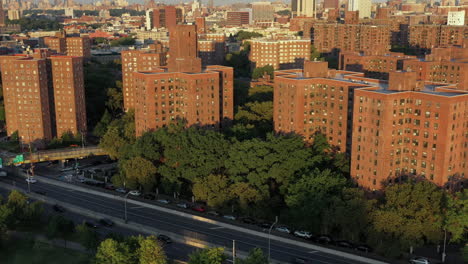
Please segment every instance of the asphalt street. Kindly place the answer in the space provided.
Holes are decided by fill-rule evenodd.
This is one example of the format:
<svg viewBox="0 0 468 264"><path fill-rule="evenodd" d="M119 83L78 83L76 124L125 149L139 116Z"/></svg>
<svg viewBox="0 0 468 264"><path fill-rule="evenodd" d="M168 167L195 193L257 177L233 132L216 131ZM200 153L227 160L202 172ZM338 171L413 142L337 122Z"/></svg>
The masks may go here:
<svg viewBox="0 0 468 264"><path fill-rule="evenodd" d="M196 250L197 248L181 243L174 242L170 244L164 245L165 252L168 258L175 260L188 261L188 255L192 252ZM120 226L107 227L100 225L96 230L102 239L111 234L118 234L124 236L131 236L146 235L125 228ZM44 207L46 214L53 215L51 214L61 215L66 218L72 220L76 225L81 224L85 221L90 221L97 222L96 219L92 219L88 217L65 210L63 213L59 213L53 210L52 205L44 204ZM10 192L10 190L0 188L0 195L6 198ZM34 198L29 200L34 201Z"/></svg>
<svg viewBox="0 0 468 264"><path fill-rule="evenodd" d="M229 248L231 248L234 240L236 241L236 249L241 251L246 252L256 247L262 248L264 252L268 252L268 239L247 234L212 224L186 218L144 207L128 204L128 216L129 220L140 224L151 226L158 229L197 239ZM45 192L47 196L71 204L116 217L124 217L124 206L123 202L83 192L39 182L31 185L31 191L40 191ZM362 263L326 253L272 240L271 243L271 259L287 262L292 262L296 258L308 259L310 263L333 264L347 264ZM9 177L1 177L1 181L12 184L14 180L17 186L22 188L27 189L27 185L23 178ZM181 252L176 254L188 255L194 249L190 248L183 248Z"/></svg>

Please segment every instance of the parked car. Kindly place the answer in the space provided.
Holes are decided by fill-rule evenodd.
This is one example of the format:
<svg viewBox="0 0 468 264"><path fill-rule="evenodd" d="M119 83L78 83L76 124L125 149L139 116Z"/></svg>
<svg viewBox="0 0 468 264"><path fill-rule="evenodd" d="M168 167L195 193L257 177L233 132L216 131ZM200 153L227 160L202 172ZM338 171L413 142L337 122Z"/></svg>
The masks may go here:
<svg viewBox="0 0 468 264"><path fill-rule="evenodd" d="M7 172L5 171L0 171L0 177L6 177L7 176Z"/></svg>
<svg viewBox="0 0 468 264"><path fill-rule="evenodd" d="M118 188L114 190L117 191L117 192L126 194L127 192L128 191L124 188Z"/></svg>
<svg viewBox="0 0 468 264"><path fill-rule="evenodd" d="M97 224L93 222L88 220L89 221L84 221L84 223L87 227L92 228L97 228L98 226Z"/></svg>
<svg viewBox="0 0 468 264"><path fill-rule="evenodd" d="M278 226L280 227L276 227L275 230L283 233L287 233L290 234L291 232L289 228L285 226Z"/></svg>
<svg viewBox="0 0 468 264"><path fill-rule="evenodd" d="M260 222L262 223L258 224L258 226L264 229L268 229L271 228L272 224L273 223L265 222Z"/></svg>
<svg viewBox="0 0 468 264"><path fill-rule="evenodd" d="M88 180L85 178L78 178L78 182L83 183L84 183Z"/></svg>
<svg viewBox="0 0 468 264"><path fill-rule="evenodd" d="M144 193L143 198L149 200L153 200L157 197L153 194L149 193L145 194Z"/></svg>
<svg viewBox="0 0 468 264"><path fill-rule="evenodd" d="M158 199L157 202L164 204L168 204L171 202L167 199Z"/></svg>
<svg viewBox="0 0 468 264"><path fill-rule="evenodd" d="M190 207L189 204L188 204L184 202L180 202L182 203L178 203L177 206L177 207L187 209Z"/></svg>
<svg viewBox="0 0 468 264"><path fill-rule="evenodd" d="M115 186L111 184L106 184L104 187L105 189L110 190L115 190Z"/></svg>
<svg viewBox="0 0 468 264"><path fill-rule="evenodd" d="M197 205L193 207L192 206L192 210L199 212L205 212L206 210L203 206Z"/></svg>
<svg viewBox="0 0 468 264"><path fill-rule="evenodd" d="M360 245L355 248L355 249L359 251L368 253L373 251L374 250L370 247L366 245Z"/></svg>
<svg viewBox="0 0 468 264"><path fill-rule="evenodd" d="M104 218L99 220L100 224L102 224L104 226L108 227L112 227L114 224L111 220Z"/></svg>
<svg viewBox="0 0 468 264"><path fill-rule="evenodd" d="M165 244L169 244L172 243L172 239L169 237L165 235L161 234L157 236L157 239Z"/></svg>
<svg viewBox="0 0 468 264"><path fill-rule="evenodd" d="M232 221L236 220L236 217L232 215L225 215L222 217L229 220L234 220Z"/></svg>
<svg viewBox="0 0 468 264"><path fill-rule="evenodd" d="M209 211L206 213L212 216L221 216L222 214L217 211L212 210L210 211Z"/></svg>
<svg viewBox="0 0 468 264"><path fill-rule="evenodd" d="M312 238L312 234L310 232L304 231L300 231L298 230L293 233L296 237L305 238L303 239L308 239Z"/></svg>
<svg viewBox="0 0 468 264"><path fill-rule="evenodd" d="M241 218L241 221L246 224L250 224L255 225L257 224L257 221L255 219L248 217L245 217Z"/></svg>
<svg viewBox="0 0 468 264"><path fill-rule="evenodd" d="M415 257L411 259L410 259L409 263L414 264L430 264L430 262L427 258L421 257Z"/></svg>
<svg viewBox="0 0 468 264"><path fill-rule="evenodd" d="M56 204L53 206L54 211L59 212L57 213L61 213L65 212L65 209L62 207Z"/></svg>
<svg viewBox="0 0 468 264"><path fill-rule="evenodd" d="M352 249L356 247L351 243L351 242L343 240L338 240L340 241L335 241L334 244L339 247L348 248Z"/></svg>
<svg viewBox="0 0 468 264"><path fill-rule="evenodd" d="M324 244L328 244L333 242L333 239L329 236L326 235L322 235L317 238L317 242Z"/></svg>
<svg viewBox="0 0 468 264"><path fill-rule="evenodd" d="M26 177L26 182L30 183L31 184L35 183L38 181L36 179L29 177L27 179Z"/></svg>

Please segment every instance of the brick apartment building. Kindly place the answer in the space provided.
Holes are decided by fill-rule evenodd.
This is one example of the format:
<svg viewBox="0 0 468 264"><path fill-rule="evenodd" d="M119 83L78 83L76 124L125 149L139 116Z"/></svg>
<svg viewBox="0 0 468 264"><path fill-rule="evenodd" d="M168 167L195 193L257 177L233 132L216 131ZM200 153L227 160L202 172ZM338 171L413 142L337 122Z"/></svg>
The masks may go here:
<svg viewBox="0 0 468 264"><path fill-rule="evenodd" d="M329 143L337 147L340 152L350 151L351 141L352 117L348 110L352 105L354 89L365 86L361 84L351 82L342 78L337 74L335 77L330 75L327 62L317 62L305 61L304 70L292 70L276 71L274 79L274 128L276 132L283 133L295 133L303 136L305 140L310 142L318 131L326 135Z"/></svg>
<svg viewBox="0 0 468 264"><path fill-rule="evenodd" d="M122 61L122 75L123 85L124 105L124 109L127 111L135 108L135 96L134 85L133 83L134 79L133 72L149 72L157 70L162 66L165 66L167 63L167 53L166 48L163 48L161 44L150 45L148 49L136 50L132 50L122 51L121 55Z"/></svg>
<svg viewBox="0 0 468 264"><path fill-rule="evenodd" d="M86 111L84 85L83 66L83 57L61 56L54 56L50 58L53 87L53 94L55 110L55 123L56 135L59 137L65 133L70 132L74 134L85 134L87 130L86 121Z"/></svg>
<svg viewBox="0 0 468 264"><path fill-rule="evenodd" d="M423 49L430 49L440 47L446 47L454 45L462 45L465 38L468 38L468 26L459 26L437 25L432 24L430 25L409 25L409 46L411 47Z"/></svg>
<svg viewBox="0 0 468 264"><path fill-rule="evenodd" d="M314 46L319 52L326 53L333 53L337 54L338 51L354 51L358 52L371 50L375 52L384 52L389 50L391 46L391 29L389 25L375 25L353 24L320 23L319 23L315 23L310 30L310 37Z"/></svg>
<svg viewBox="0 0 468 264"><path fill-rule="evenodd" d="M170 54L167 68L161 68L150 71L141 71L133 73L135 97L135 112L136 134L140 137L144 132L165 126L178 119L184 119L188 126L195 125L217 128L233 118L233 68L214 65L202 68L201 59L197 57L197 35L196 26L190 25L177 25L170 35Z"/></svg>
<svg viewBox="0 0 468 264"><path fill-rule="evenodd" d="M389 72L400 70L404 69L403 65L404 61L410 59L416 59L416 56L409 56L402 53L388 52L381 54L368 54L364 52L341 52L339 56L339 64L338 69L342 70L358 72L363 72L365 75L367 77L379 79L388 79Z"/></svg>
<svg viewBox="0 0 468 264"><path fill-rule="evenodd" d="M314 133L321 132L327 137L328 141L340 151L345 151L351 156L351 176L359 185L372 190L381 188L384 182L406 174L414 174L421 175L439 185L444 185L451 176L458 175L463 176L468 174L467 160L468 150L468 92L460 90L454 85L419 81L416 72L399 71L390 73L388 82L364 77L364 73L328 70L326 62L307 62L303 70L288 70L275 72L274 90L274 127L276 132L283 133L293 132L303 136L306 141L312 140Z"/></svg>
<svg viewBox="0 0 468 264"><path fill-rule="evenodd" d="M149 17L147 19L149 23L151 28L160 28L165 27L163 28L171 29L183 21L183 17L182 10L173 6L164 6L164 7L152 9L149 13Z"/></svg>
<svg viewBox="0 0 468 264"><path fill-rule="evenodd" d="M83 66L81 57L61 56L43 57L46 53L36 53L34 57L26 56L1 56L0 60L5 107L7 134L11 135L17 130L22 143L38 143L49 140L66 132L70 132L74 134L86 133L86 113L83 80Z"/></svg>
<svg viewBox="0 0 468 264"><path fill-rule="evenodd" d="M91 41L89 37L59 37L56 36L52 37L44 37L43 42L43 48L49 48L52 52L56 54L60 54L70 56L82 57L86 59L91 58Z"/></svg>
<svg viewBox="0 0 468 264"><path fill-rule="evenodd" d="M250 24L250 12L246 11L228 11L227 13L226 26L229 27L241 27L241 26Z"/></svg>
<svg viewBox="0 0 468 264"><path fill-rule="evenodd" d="M417 58L413 56L407 56L403 54L390 52L375 55L362 53L350 52L346 52L340 53L339 60L339 69L351 71L362 72L368 77L382 79L388 79L389 72L400 70L410 70L416 72L419 79L427 81L455 84L462 90L466 90L468 86L468 39L465 39L463 46L452 46L445 48L436 48L432 49L432 53L425 56L425 58Z"/></svg>
<svg viewBox="0 0 468 264"><path fill-rule="evenodd" d="M250 40L251 45L249 58L254 67L262 67L270 64L275 69L285 69L302 68L305 60L310 58L311 45L309 40L301 39L277 39L279 40L260 38L262 39L254 39Z"/></svg>
<svg viewBox="0 0 468 264"><path fill-rule="evenodd" d="M389 84L355 90L353 137L351 155L351 177L356 180L359 185L372 189L378 189L382 187L382 182L408 173L420 175L441 186L445 184L451 176L456 175L464 176L468 174L467 160L468 144L467 132L468 128L468 93L457 90L452 86L434 85L422 86L418 84L416 72L391 72Z"/></svg>

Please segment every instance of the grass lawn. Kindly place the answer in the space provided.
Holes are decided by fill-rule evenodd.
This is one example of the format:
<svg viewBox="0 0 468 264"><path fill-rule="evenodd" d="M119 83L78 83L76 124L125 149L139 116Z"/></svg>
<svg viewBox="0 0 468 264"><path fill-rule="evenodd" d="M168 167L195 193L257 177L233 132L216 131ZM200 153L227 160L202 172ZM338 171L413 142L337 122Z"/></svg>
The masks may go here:
<svg viewBox="0 0 468 264"><path fill-rule="evenodd" d="M90 256L82 253L67 249L46 244L38 241L34 242L21 239L16 239L7 243L6 248L0 248L0 254L1 258L0 263L3 264L45 264L43 263L52 264L86 264L90 263Z"/></svg>

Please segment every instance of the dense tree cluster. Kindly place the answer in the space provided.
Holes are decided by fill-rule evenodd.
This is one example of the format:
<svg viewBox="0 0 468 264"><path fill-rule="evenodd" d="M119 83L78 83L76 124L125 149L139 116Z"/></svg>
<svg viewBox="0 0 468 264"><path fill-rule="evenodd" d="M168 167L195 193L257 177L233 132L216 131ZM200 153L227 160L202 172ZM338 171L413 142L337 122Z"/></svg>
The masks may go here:
<svg viewBox="0 0 468 264"><path fill-rule="evenodd" d="M110 45L114 47L117 46L125 46L134 45L135 43L135 39L133 37L127 36L129 37L122 37L118 39L112 40L110 43Z"/></svg>
<svg viewBox="0 0 468 264"><path fill-rule="evenodd" d="M162 247L156 237L152 236L145 237L141 236L134 236L123 239L117 239L109 238L101 242L98 247L95 257L94 264L110 264L108 263L117 264L167 264L167 259L165 253Z"/></svg>
<svg viewBox="0 0 468 264"><path fill-rule="evenodd" d="M18 20L7 20L7 24L18 24L21 26L21 30L25 30L29 31L34 30L55 31L60 29L63 27L57 20L33 15L34 16L27 17L23 17Z"/></svg>
<svg viewBox="0 0 468 264"><path fill-rule="evenodd" d="M245 31L241 30L234 36L238 41L243 41L249 39L262 37L264 36L260 33L256 32Z"/></svg>
<svg viewBox="0 0 468 264"><path fill-rule="evenodd" d="M258 79L265 76L266 74L273 78L274 70L273 66L269 65L265 65L267 66L259 67L255 68L252 74L252 79Z"/></svg>

